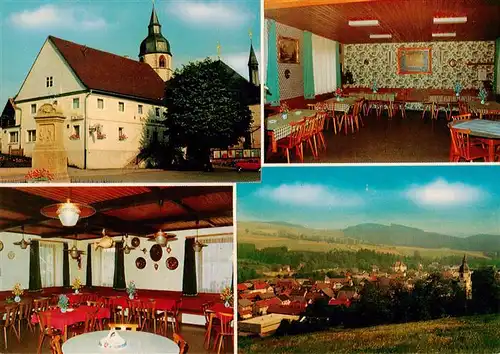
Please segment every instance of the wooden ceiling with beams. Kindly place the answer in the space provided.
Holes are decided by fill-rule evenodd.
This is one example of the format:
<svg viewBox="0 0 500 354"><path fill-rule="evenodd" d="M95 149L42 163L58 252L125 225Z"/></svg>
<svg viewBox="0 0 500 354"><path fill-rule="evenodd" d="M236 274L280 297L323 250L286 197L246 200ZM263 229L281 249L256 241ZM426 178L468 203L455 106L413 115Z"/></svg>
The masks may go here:
<svg viewBox="0 0 500 354"><path fill-rule="evenodd" d="M155 233L160 229L168 231L195 229L199 220L199 228L213 228L233 225L233 190L231 186L196 186L192 187L34 187L0 188L0 231L21 233L23 229L25 234L39 235L43 238L62 238L82 240L100 238L103 227L109 236L118 236L127 233L131 235L142 236ZM59 220L45 217L39 211L44 207L51 204L65 202L68 198L75 203L83 203L92 206L97 211L94 215L87 218L80 219L75 227L63 227Z"/></svg>
<svg viewBox="0 0 500 354"><path fill-rule="evenodd" d="M494 40L500 37L500 0L264 0L266 18L303 30L346 44L362 43L411 42L432 41L437 39L432 37L432 32L456 32L456 37L444 38L438 40L469 41ZM467 16L467 24L441 24L437 25L433 23L433 17L458 17ZM348 25L349 20L379 20L380 26L375 27L352 27ZM370 34L392 34L392 39L369 39Z"/></svg>

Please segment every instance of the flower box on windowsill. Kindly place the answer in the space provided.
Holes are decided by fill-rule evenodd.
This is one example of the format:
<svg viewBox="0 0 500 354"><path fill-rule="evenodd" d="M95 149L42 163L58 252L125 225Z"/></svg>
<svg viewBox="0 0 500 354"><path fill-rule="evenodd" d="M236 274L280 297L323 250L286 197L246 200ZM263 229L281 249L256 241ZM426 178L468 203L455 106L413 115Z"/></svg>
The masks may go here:
<svg viewBox="0 0 500 354"><path fill-rule="evenodd" d="M39 182L50 181L54 178L52 174L46 169L34 169L24 176L27 183L34 183Z"/></svg>
<svg viewBox="0 0 500 354"><path fill-rule="evenodd" d="M122 141L127 140L128 137L125 135L120 135L119 137L119 141Z"/></svg>
<svg viewBox="0 0 500 354"><path fill-rule="evenodd" d="M80 138L80 136L76 134L72 134L69 138L71 140L79 140Z"/></svg>
<svg viewBox="0 0 500 354"><path fill-rule="evenodd" d="M100 140L106 139L106 134L103 134L98 132L96 137L99 141Z"/></svg>

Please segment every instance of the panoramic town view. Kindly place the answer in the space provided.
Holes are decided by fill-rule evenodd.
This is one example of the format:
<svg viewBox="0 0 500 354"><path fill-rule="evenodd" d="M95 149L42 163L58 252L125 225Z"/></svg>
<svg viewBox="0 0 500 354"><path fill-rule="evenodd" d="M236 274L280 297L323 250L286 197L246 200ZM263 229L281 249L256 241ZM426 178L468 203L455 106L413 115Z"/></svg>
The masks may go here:
<svg viewBox="0 0 500 354"><path fill-rule="evenodd" d="M497 269L500 264L500 232L497 176L500 168L491 166L468 167L389 167L318 167L287 169L280 168L264 169L262 185L238 185L238 344L242 353L395 352L490 352L499 348L500 274Z"/></svg>

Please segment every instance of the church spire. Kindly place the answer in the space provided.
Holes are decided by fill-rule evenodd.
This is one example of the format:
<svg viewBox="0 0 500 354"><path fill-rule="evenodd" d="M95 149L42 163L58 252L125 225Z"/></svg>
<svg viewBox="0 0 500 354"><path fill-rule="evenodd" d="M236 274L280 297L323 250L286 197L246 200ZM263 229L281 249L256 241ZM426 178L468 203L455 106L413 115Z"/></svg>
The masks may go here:
<svg viewBox="0 0 500 354"><path fill-rule="evenodd" d="M252 31L250 30L249 29L250 47L250 51L248 64L249 70L249 79L250 83L256 86L259 86L260 84L258 67L259 67L258 61L253 47L252 35Z"/></svg>
<svg viewBox="0 0 500 354"><path fill-rule="evenodd" d="M161 25L158 18L154 5L154 0L153 2L153 6L151 15L150 20L149 27L148 25L149 33L150 35L159 34L161 34Z"/></svg>

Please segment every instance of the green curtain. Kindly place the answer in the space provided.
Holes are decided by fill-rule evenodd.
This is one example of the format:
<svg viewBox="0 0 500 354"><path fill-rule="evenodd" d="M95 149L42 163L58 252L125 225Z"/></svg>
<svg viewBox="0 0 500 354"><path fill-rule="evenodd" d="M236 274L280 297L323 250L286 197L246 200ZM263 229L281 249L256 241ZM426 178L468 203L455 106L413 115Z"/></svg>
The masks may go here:
<svg viewBox="0 0 500 354"><path fill-rule="evenodd" d="M276 22L273 20L269 20L268 43L268 55L266 85L270 94L266 94L266 101L273 106L279 106L280 104L279 80L278 73L277 48L277 43Z"/></svg>
<svg viewBox="0 0 500 354"><path fill-rule="evenodd" d="M312 33L304 30L303 37L303 74L304 96L305 99L314 99L315 97L314 75L313 66L313 52L312 37Z"/></svg>
<svg viewBox="0 0 500 354"><path fill-rule="evenodd" d="M499 75L500 57L500 38L496 39L495 48L494 69L494 76L493 85L494 91L497 95L500 94L500 90L498 90L498 83L500 79Z"/></svg>
<svg viewBox="0 0 500 354"><path fill-rule="evenodd" d="M90 288L92 287L92 247L90 243L89 243L87 247L87 256L86 275L86 286Z"/></svg>
<svg viewBox="0 0 500 354"><path fill-rule="evenodd" d="M69 259L68 244L64 242L63 247L63 287L65 288L69 288L70 286L70 278Z"/></svg>
<svg viewBox="0 0 500 354"><path fill-rule="evenodd" d="M42 291L41 278L40 264L39 245L39 241L35 241L31 241L30 250L29 249L30 255L30 263L29 267L30 271L29 276L29 291L31 292Z"/></svg>
<svg viewBox="0 0 500 354"><path fill-rule="evenodd" d="M192 238L185 240L185 254L184 259L183 282L183 295L188 296L197 296L197 286L196 267L195 252L193 246L196 241Z"/></svg>
<svg viewBox="0 0 500 354"><path fill-rule="evenodd" d="M340 53L340 43L338 42L336 42L336 61L335 59L336 65L336 88L341 88L342 86L341 77L342 73L341 72Z"/></svg>
<svg viewBox="0 0 500 354"><path fill-rule="evenodd" d="M115 267L114 272L113 289L118 290L125 290L126 288L124 261L123 242L115 242Z"/></svg>

